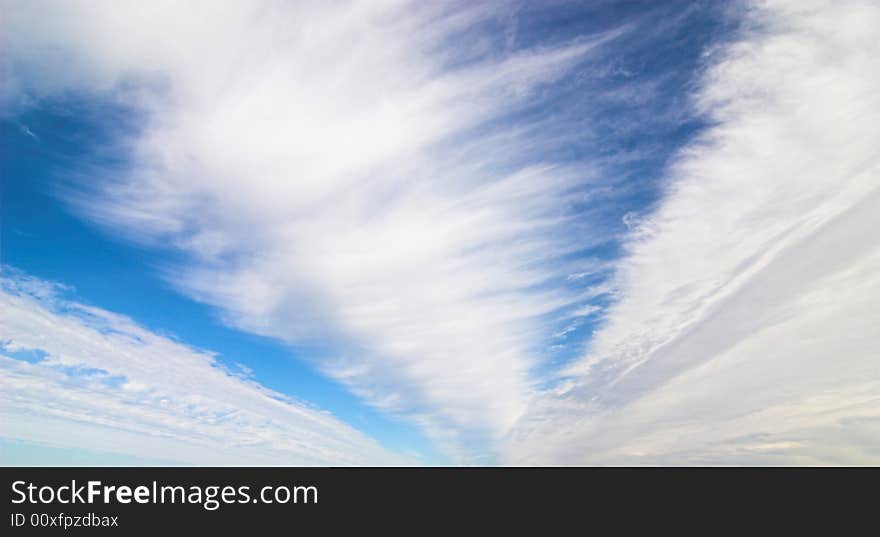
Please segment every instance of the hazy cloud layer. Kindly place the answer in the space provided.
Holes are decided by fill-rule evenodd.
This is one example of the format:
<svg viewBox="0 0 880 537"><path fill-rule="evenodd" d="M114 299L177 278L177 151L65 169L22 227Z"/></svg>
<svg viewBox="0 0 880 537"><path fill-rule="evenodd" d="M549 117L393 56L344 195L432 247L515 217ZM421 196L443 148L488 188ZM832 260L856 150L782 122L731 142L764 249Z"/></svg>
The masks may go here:
<svg viewBox="0 0 880 537"><path fill-rule="evenodd" d="M537 400L512 436L505 455L511 463L877 463L880 459L880 240L877 229L880 206L880 83L880 6L873 2L813 2L799 1L755 3L747 13L739 41L713 51L694 100L713 123L696 142L683 150L669 172L669 184L659 209L636 226L618 270L617 303L609 309L604 327L594 337L588 357L565 372L569 378L557 392Z"/></svg>
<svg viewBox="0 0 880 537"><path fill-rule="evenodd" d="M57 286L6 269L0 296L0 436L55 446L121 453L155 459L201 465L224 464L371 465L413 463L410 459L385 451L376 442L327 413L286 397L222 367L209 352L192 348L139 327L126 317L59 298Z"/></svg>

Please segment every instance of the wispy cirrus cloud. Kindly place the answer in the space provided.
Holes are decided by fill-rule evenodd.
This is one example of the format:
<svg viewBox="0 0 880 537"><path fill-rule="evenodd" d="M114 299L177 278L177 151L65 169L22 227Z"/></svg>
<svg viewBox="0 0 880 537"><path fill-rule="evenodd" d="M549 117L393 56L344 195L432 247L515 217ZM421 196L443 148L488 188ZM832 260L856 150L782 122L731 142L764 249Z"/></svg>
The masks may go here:
<svg viewBox="0 0 880 537"><path fill-rule="evenodd" d="M565 258L592 243L578 232L587 222L574 208L597 175L591 166L547 157L574 128L566 119L527 118L528 111L547 100L546 91L624 30L618 29L517 49L496 28L510 17L503 4L376 2L329 3L153 3L135 6L109 3L76 2L50 8L27 2L10 11L13 25L27 36L14 35L13 94L37 97L69 91L109 97L135 108L146 117L140 131L125 143L134 164L121 174L90 178L64 195L78 212L129 238L186 252L187 263L165 268L168 280L193 298L216 306L230 325L293 343L328 347L316 357L317 366L378 407L412 416L448 451L463 459L488 454L526 408L542 357L533 351L588 297L568 275L595 269L595 262ZM517 113L527 119L504 121Z"/></svg>
<svg viewBox="0 0 880 537"><path fill-rule="evenodd" d="M124 316L63 299L58 286L4 267L0 300L0 437L62 447L120 453L152 459L194 464L384 465L389 464L413 464L416 460L385 450L375 441L326 412L267 389L244 375L237 375L220 365L212 353L191 347L142 328Z"/></svg>
<svg viewBox="0 0 880 537"><path fill-rule="evenodd" d="M753 3L745 14L739 40L712 51L694 101L712 124L696 142L683 149L670 169L668 186L658 209L636 225L617 273L617 302L608 310L605 325L594 337L588 356L565 371L568 381L560 390L536 401L507 444L506 461L517 463L680 463L861 464L880 461L880 360L880 237L876 232L880 195L880 76L874 66L880 54L880 8L873 2L776 2Z"/></svg>

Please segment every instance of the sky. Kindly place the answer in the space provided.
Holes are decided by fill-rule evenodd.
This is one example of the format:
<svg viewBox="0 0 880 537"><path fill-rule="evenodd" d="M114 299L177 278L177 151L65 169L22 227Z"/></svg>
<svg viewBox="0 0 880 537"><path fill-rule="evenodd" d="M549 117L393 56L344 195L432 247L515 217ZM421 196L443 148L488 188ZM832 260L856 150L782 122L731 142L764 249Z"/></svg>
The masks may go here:
<svg viewBox="0 0 880 537"><path fill-rule="evenodd" d="M3 0L0 43L0 460L3 464L392 465L852 465L880 463L880 164L880 6L870 0L487 2L376 0L365 2L148 2Z"/></svg>

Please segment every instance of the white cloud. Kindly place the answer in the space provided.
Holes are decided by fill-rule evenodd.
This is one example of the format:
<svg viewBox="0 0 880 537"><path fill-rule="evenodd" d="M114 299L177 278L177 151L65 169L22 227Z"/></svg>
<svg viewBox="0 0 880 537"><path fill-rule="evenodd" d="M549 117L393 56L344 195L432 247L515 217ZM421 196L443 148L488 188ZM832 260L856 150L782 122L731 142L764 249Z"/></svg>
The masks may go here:
<svg viewBox="0 0 880 537"><path fill-rule="evenodd" d="M387 451L371 439L325 412L295 401L224 369L210 352L195 349L141 328L126 317L61 299L52 284L14 273L0 281L0 437L70 448L119 453L191 464L367 465L410 464L414 461ZM34 357L39 353L40 360L22 360L23 355Z"/></svg>
<svg viewBox="0 0 880 537"><path fill-rule="evenodd" d="M334 343L341 347L317 365L381 408L409 413L450 451L463 457L487 453L524 411L533 388L530 371L539 364L533 352L554 331L552 313L583 300L564 285L567 270L557 259L589 241L575 235L567 200L594 177L590 171L542 161L542 149L555 141L532 135L541 122L519 121L515 127L490 124L541 99L540 92L618 32L526 50L510 50L473 28L507 20L507 6L369 1L352 3L154 2L134 5L115 2L17 3L9 8L9 99L18 103L67 91L92 93L138 107L146 116L143 130L128 143L136 162L129 174L102 179L91 176L66 198L84 215L132 239L179 248L192 256L185 266L167 267L168 280L192 297L217 306L231 325L294 343Z"/></svg>
<svg viewBox="0 0 880 537"><path fill-rule="evenodd" d="M797 0L755 3L748 9L740 39L713 51L694 100L713 124L677 158L669 173L670 181L659 210L639 221L618 270L618 301L609 308L605 325L596 335L587 358L569 368L564 389L536 400L509 439L504 456L511 463L877 464L880 460L880 246L877 215L880 210L880 117L880 5L865 1L830 2Z"/></svg>
<svg viewBox="0 0 880 537"><path fill-rule="evenodd" d="M624 222L632 234L613 286L589 280L602 262L561 263L563 255L609 238L605 229L584 227L589 215L574 216L569 207L614 189L598 172L545 159L576 130L565 118L502 120L543 100L547 85L561 80L618 32L526 50L511 49L500 33L473 31L508 19L500 4L441 6L392 1L347 3L159 2L124 4L115 2L7 3L1 93L10 110L41 98L81 92L116 101L143 113L142 130L120 144L134 157L132 170L86 177L65 195L75 209L115 233L189 254L186 264L164 267L168 280L190 296L216 306L231 325L296 344L328 347L317 365L377 406L410 415L450 452L468 461L502 447L507 462L877 462L877 414L878 240L870 221L877 209L880 85L876 72L880 16L873 2L778 1L748 4L741 39L709 51L694 101L711 126L675 159L661 204L653 214L631 213ZM535 398L542 348L561 341L578 317L596 313L588 299L612 290L615 297L585 359L572 365L551 392ZM615 97L633 103L663 85L641 79ZM681 116L688 112L653 109L635 121Z"/></svg>

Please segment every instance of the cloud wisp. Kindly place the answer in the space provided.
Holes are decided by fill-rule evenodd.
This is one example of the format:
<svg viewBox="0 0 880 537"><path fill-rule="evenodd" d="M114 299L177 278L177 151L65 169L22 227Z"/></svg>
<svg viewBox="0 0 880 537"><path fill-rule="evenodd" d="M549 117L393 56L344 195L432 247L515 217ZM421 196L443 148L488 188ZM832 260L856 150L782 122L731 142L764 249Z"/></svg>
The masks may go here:
<svg viewBox="0 0 880 537"><path fill-rule="evenodd" d="M150 3L139 6L75 1L48 10L33 2L10 9L14 63L6 92L21 101L72 92L108 97L138 110L146 118L139 132L124 143L134 164L125 174L87 180L64 195L79 213L128 238L185 252L189 261L166 269L168 280L186 294L217 307L229 325L296 344L334 346L315 355L318 367L376 406L411 416L451 453L464 458L488 453L524 411L533 390L532 370L543 365L535 352L572 308L583 307L583 296L566 276L592 268L561 259L590 242L572 232L585 224L572 209L595 174L584 166L543 158L558 140L534 133L551 127L559 139L565 122L503 121L542 102L545 87L560 80L621 30L518 50L499 40L505 33L481 31L508 18L502 4L429 5L395 1L340 3Z"/></svg>
<svg viewBox="0 0 880 537"><path fill-rule="evenodd" d="M747 9L739 40L711 52L694 101L711 123L696 142L683 149L669 171L669 184L657 211L636 225L617 273L617 302L608 310L604 327L594 336L588 357L567 369L564 387L536 401L507 444L506 461L513 463L861 464L880 461L880 330L880 236L876 231L880 197L880 76L875 66L880 53L880 9L874 2L760 2Z"/></svg>
<svg viewBox="0 0 880 537"><path fill-rule="evenodd" d="M97 452L114 452L151 459L203 465L219 464L372 465L413 464L414 460L385 450L378 443L328 413L272 391L221 366L210 352L193 348L144 329L123 316L60 298L58 286L5 268L0 297L0 437Z"/></svg>

